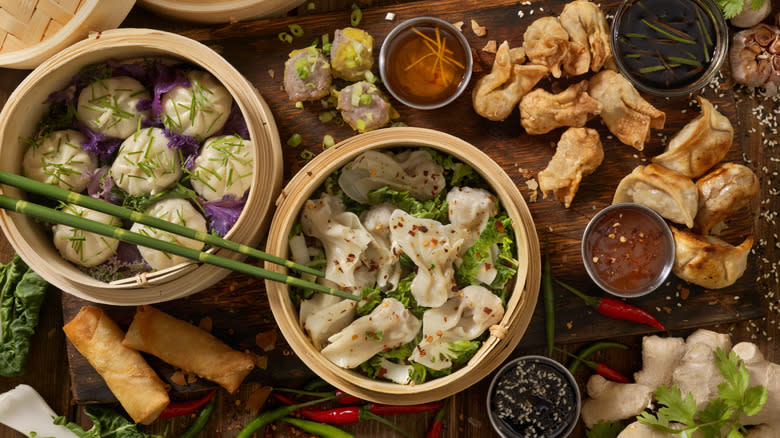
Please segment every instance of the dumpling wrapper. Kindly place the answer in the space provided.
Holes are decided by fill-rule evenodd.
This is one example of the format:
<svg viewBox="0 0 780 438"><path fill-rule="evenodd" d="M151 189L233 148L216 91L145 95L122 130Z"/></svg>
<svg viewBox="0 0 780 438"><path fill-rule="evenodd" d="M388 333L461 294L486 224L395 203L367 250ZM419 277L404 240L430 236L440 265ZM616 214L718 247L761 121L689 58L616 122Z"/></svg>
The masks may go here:
<svg viewBox="0 0 780 438"><path fill-rule="evenodd" d="M397 207L388 203L382 203L372 207L361 214L360 221L373 238L366 252L366 258L364 262L370 269L377 272L377 286L384 290L392 290L399 284L401 273L401 265L399 261L399 255L392 251L392 244L390 232L390 217Z"/></svg>
<svg viewBox="0 0 780 438"><path fill-rule="evenodd" d="M330 53L331 59L331 69L334 77L353 82L365 79L366 73L370 71L373 65L373 49L374 41L373 37L362 29L349 27L342 29L337 29L334 33L333 41Z"/></svg>
<svg viewBox="0 0 780 438"><path fill-rule="evenodd" d="M234 350L211 334L202 329L149 306L139 306L121 345L156 356L165 362L218 384L232 394L236 391L244 379L254 367L255 361L251 354Z"/></svg>
<svg viewBox="0 0 780 438"><path fill-rule="evenodd" d="M565 90L557 94L552 94L541 88L536 89L525 95L520 102L521 123L528 134L535 135L544 134L562 126L575 127L583 127L590 118L601 113L602 105L597 101L589 96L587 92L588 84L587 80L572 85Z"/></svg>
<svg viewBox="0 0 780 438"><path fill-rule="evenodd" d="M497 214L496 199L495 195L483 189L467 187L454 187L448 193L446 199L450 224L456 229L463 241L458 254L462 257L478 239L490 220ZM491 284L498 274L495 261L498 250L494 244L490 249L489 258L478 268L475 280L485 284ZM461 266L463 259L459 257L455 261L456 266Z"/></svg>
<svg viewBox="0 0 780 438"><path fill-rule="evenodd" d="M326 344L328 338L343 329L353 321L355 316L355 310L356 301L352 300L344 299L325 294L319 293L312 298L302 302L300 314L301 314L300 322L302 327L309 337L317 350L321 350ZM307 302L306 308L302 303ZM324 297L333 297L329 299Z"/></svg>
<svg viewBox="0 0 780 438"><path fill-rule="evenodd" d="M604 13L598 5L587 0L576 0L566 4L563 10L558 18L562 26L568 33L571 41L570 46L586 48L583 59L571 64L565 62L564 67L569 75L575 76L587 73L589 67L594 72L598 72L612 57L609 39L609 28Z"/></svg>
<svg viewBox="0 0 780 438"><path fill-rule="evenodd" d="M523 37L523 47L525 51L525 55L532 64L543 66L547 68L555 78L560 78L562 74L561 66L567 58L569 49L569 35L556 17L542 17L531 23L526 30Z"/></svg>
<svg viewBox="0 0 780 438"><path fill-rule="evenodd" d="M198 210L193 207L188 200L181 198L169 198L156 202L148 208L145 214L201 232L207 233L207 227L205 219ZM204 242L184 237L139 223L134 223L130 231L189 248L199 250L204 247ZM187 258L142 246L138 246L138 250L146 262L155 270L162 270L189 261Z"/></svg>
<svg viewBox="0 0 780 438"><path fill-rule="evenodd" d="M251 187L253 180L255 149L251 140L246 140L235 134L209 138L201 148L191 173L190 180L194 190L208 201L218 201L229 195L236 199L240 199Z"/></svg>
<svg viewBox="0 0 780 438"><path fill-rule="evenodd" d="M195 138L201 141L221 131L227 121L233 102L233 98L229 91L213 76L205 71L194 70L186 73L191 86L187 87L180 85L175 86L172 90L162 96L162 120L166 127L177 133Z"/></svg>
<svg viewBox="0 0 780 438"><path fill-rule="evenodd" d="M562 135L554 155L545 169L538 173L539 186L545 199L548 191L553 191L556 199L563 203L566 208L570 207L583 176L591 174L602 163L604 156L603 148L597 131L589 128L569 128Z"/></svg>
<svg viewBox="0 0 780 438"><path fill-rule="evenodd" d="M393 298L386 298L373 309L371 313L355 320L345 328L332 336L327 340L331 343L320 352L329 360L340 367L351 369L356 367L380 352L396 348L413 340L421 329L421 322L399 301Z"/></svg>
<svg viewBox="0 0 780 438"><path fill-rule="evenodd" d="M699 177L725 157L732 143L734 130L728 118L717 111L710 101L700 96L696 96L703 111L699 116L684 126L669 142L664 153L654 157L652 161L689 177L694 178Z"/></svg>
<svg viewBox="0 0 780 438"><path fill-rule="evenodd" d="M377 86L366 81L361 81L350 85L335 93L337 97L337 106L345 122L349 124L352 129L362 133L380 128L388 124L392 118L398 118L397 113ZM362 99L363 95L369 96L368 103L363 103Z"/></svg>
<svg viewBox="0 0 780 438"><path fill-rule="evenodd" d="M428 152L421 150L409 151L397 154L387 153L371 150L363 153L343 167L338 182L341 189L352 199L361 203L368 203L368 193L386 186L397 191L410 191L411 195L419 200L432 200L446 185L443 169Z"/></svg>
<svg viewBox="0 0 780 438"><path fill-rule="evenodd" d="M643 99L639 93L625 77L611 70L603 70L589 80L589 95L602 104L601 116L610 131L623 143L641 151L650 137L650 129L662 129L665 123L665 113L657 109Z"/></svg>
<svg viewBox="0 0 780 438"><path fill-rule="evenodd" d="M93 266L103 263L116 253L119 244L119 240L86 231L61 224L57 224L52 227L53 240L55 246L64 258L81 266ZM117 227L122 227L122 221L118 218L110 215L73 204L66 204L62 210L63 212L86 219Z"/></svg>
<svg viewBox="0 0 780 438"><path fill-rule="evenodd" d="M689 228L693 227L698 207L698 189L691 179L674 171L656 164L650 164L646 166L638 166L628 175L621 180L616 190L612 203L631 202L638 203L650 208L663 217L677 223L685 225Z"/></svg>
<svg viewBox="0 0 780 438"><path fill-rule="evenodd" d="M676 246L676 255L672 272L680 278L688 282L710 289L718 289L727 287L733 284L743 275L747 265L747 258L753 243L753 236L748 236L739 246L733 246L722 240L713 236L701 236L686 230L678 230L671 226Z"/></svg>
<svg viewBox="0 0 780 438"><path fill-rule="evenodd" d="M751 200L758 193L760 186L757 176L746 166L735 163L723 163L695 182L699 192L699 206L695 221L694 231L703 234L709 234L720 223L737 211L750 205Z"/></svg>
<svg viewBox="0 0 780 438"><path fill-rule="evenodd" d="M127 76L119 76L105 79L96 80L85 87L79 95L77 105L78 119L94 132L110 137L124 139L131 135L137 128L142 120L149 119L149 110L138 111L137 104L143 100L151 101L151 97L147 89L139 81Z"/></svg>
<svg viewBox="0 0 780 438"><path fill-rule="evenodd" d="M310 46L303 49L293 50L289 55L289 59L285 62L284 77L284 88L290 100L295 102L302 101L316 101L328 97L332 81L330 64L319 48Z"/></svg>
<svg viewBox="0 0 780 438"><path fill-rule="evenodd" d="M40 182L57 186L63 189L79 192L84 191L88 186L89 178L85 178L84 174L94 172L98 165L98 159L93 155L82 148L81 143L87 140L85 136L79 132L74 130L53 131L43 138L35 138L25 152L22 168L25 176Z"/></svg>
<svg viewBox="0 0 780 438"><path fill-rule="evenodd" d="M503 121L508 117L525 94L529 92L537 83L549 73L546 67L538 65L521 65L517 59L521 59L519 51L514 54L510 49L508 42L504 41L498 48L491 72L478 80L475 85L472 94L472 101L475 112L481 116L494 121Z"/></svg>
<svg viewBox="0 0 780 438"><path fill-rule="evenodd" d="M136 423L151 424L170 402L165 385L136 349L122 344L124 333L100 308L85 305L74 318L63 327L63 331L74 346L89 362L103 378L113 394ZM191 352L201 353L190 344L185 343L180 346ZM163 333L161 337L166 338L169 333Z"/></svg>
<svg viewBox="0 0 780 438"><path fill-rule="evenodd" d="M179 156L178 149L168 147L169 140L162 129L150 127L138 131L123 141L120 147L116 158L110 168L109 172L115 184L130 194L135 195L157 194L174 184L183 174Z"/></svg>

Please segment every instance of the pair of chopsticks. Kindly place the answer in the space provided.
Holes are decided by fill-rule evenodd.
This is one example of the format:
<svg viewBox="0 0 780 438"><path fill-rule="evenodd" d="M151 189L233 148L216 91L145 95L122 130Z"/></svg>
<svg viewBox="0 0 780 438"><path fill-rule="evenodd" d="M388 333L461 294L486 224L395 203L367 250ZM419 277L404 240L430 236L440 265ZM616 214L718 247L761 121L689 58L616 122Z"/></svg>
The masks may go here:
<svg viewBox="0 0 780 438"><path fill-rule="evenodd" d="M298 287L357 301L360 297L310 281L261 268L256 266L160 240L114 226L101 223L26 201L0 195L0 208L43 219L47 221L65 225L129 243L143 246L246 274ZM5 171L0 170L0 182L26 191L58 200L78 205L123 219L139 223L209 244L216 247L230 250L289 268L301 272L324 278L323 272L235 242L230 241L209 233L201 232L94 198L60 188Z"/></svg>

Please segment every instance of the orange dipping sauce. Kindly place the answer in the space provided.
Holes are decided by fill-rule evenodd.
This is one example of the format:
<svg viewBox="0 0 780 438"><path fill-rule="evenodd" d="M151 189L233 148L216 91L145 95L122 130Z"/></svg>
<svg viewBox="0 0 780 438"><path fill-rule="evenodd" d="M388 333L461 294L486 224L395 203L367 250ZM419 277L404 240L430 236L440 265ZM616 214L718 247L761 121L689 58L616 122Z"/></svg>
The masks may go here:
<svg viewBox="0 0 780 438"><path fill-rule="evenodd" d="M583 239L583 260L591 275L609 291L624 295L641 294L657 285L659 276L665 276L664 271L669 257L668 229L664 223L646 212L637 208L629 207L614 209L607 211L590 224ZM672 245L672 257L674 249Z"/></svg>

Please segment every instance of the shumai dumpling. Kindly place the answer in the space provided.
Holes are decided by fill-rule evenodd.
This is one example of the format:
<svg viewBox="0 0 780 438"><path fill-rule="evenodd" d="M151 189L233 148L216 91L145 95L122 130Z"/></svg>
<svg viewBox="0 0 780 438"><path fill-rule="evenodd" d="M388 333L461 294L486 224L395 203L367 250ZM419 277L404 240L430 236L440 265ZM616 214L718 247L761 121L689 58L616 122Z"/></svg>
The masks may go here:
<svg viewBox="0 0 780 438"><path fill-rule="evenodd" d="M689 228L693 227L698 207L698 189L691 179L677 172L655 164L650 164L646 166L638 166L628 175L621 180L615 192L613 203L630 202L638 203L649 207L663 217L677 223L684 224Z"/></svg>
<svg viewBox="0 0 780 438"><path fill-rule="evenodd" d="M609 28L604 14L598 5L587 0L576 0L565 5L558 20L570 36L570 47L577 47L582 46L586 48L584 58L585 62L565 63L569 75L578 75L587 73L589 67L593 72L598 72L612 56L609 40ZM577 68L569 70L572 65Z"/></svg>
<svg viewBox="0 0 780 438"><path fill-rule="evenodd" d="M353 129L359 132L365 132L380 128L388 124L391 118L397 115L385 96L381 93L377 86L365 81L361 81L350 85L338 92L337 107L340 111L343 118Z"/></svg>
<svg viewBox="0 0 780 438"><path fill-rule="evenodd" d="M695 222L695 231L704 234L710 234L711 230L738 210L749 205L752 198L759 192L759 181L756 175L746 166L734 163L723 163L701 178L696 183L699 193L699 207Z"/></svg>
<svg viewBox="0 0 780 438"><path fill-rule="evenodd" d="M363 30L349 27L350 28L338 29L334 32L334 38L330 52L331 58L331 68L334 77L344 79L348 81L358 81L366 79L366 73L370 71L373 65L373 55L372 55L374 40L372 36Z"/></svg>
<svg viewBox="0 0 780 438"><path fill-rule="evenodd" d="M522 59L521 52L514 50L510 50L508 42L504 41L498 48L491 72L478 80L472 94L473 109L481 116L494 121L502 121L506 119L525 94L530 90L544 77L548 74L547 68L539 65L519 65Z"/></svg>
<svg viewBox="0 0 780 438"><path fill-rule="evenodd" d="M332 81L330 64L327 58L322 54L321 50L311 46L304 49L295 50L291 52L285 64L284 79L284 87L291 101L315 101L327 97L330 93L330 88Z"/></svg>
<svg viewBox="0 0 780 438"><path fill-rule="evenodd" d="M711 236L701 236L687 230L678 230L674 227L670 227L674 236L676 247L676 253L674 265L671 271L678 277L688 282L710 289L720 289L734 284L743 274L747 265L747 258L753 243L753 236L748 236L739 246L733 246L718 238Z"/></svg>
<svg viewBox="0 0 780 438"><path fill-rule="evenodd" d="M589 94L603 105L601 116L610 131L622 142L640 151L644 149L644 144L650 139L650 128L657 129L662 129L665 123L665 113L657 109L643 99L635 88L624 76L611 70L603 70L590 79L589 86Z"/></svg>
<svg viewBox="0 0 780 438"><path fill-rule="evenodd" d="M698 117L687 124L670 140L665 152L653 158L654 162L693 178L700 176L725 157L732 143L734 130L728 118L718 112L710 102L710 101L700 96L696 96L703 111Z"/></svg>
<svg viewBox="0 0 780 438"><path fill-rule="evenodd" d="M540 65L549 69L554 78L560 78L562 74L561 66L567 58L569 46L569 35L563 27L558 19L554 17L544 17L536 20L527 28L524 34L523 48L528 59L532 64Z"/></svg>
<svg viewBox="0 0 780 438"><path fill-rule="evenodd" d="M589 128L570 128L562 134L555 153L545 169L538 174L539 186L545 198L548 191L553 191L556 198L568 208L573 200L583 176L591 174L602 163L604 156L604 151L597 131Z"/></svg>
<svg viewBox="0 0 780 438"><path fill-rule="evenodd" d="M541 88L536 89L524 96L520 103L521 123L528 134L535 135L544 134L562 126L575 127L583 127L592 116L601 113L601 104L587 94L588 81L582 81L572 85L561 93L552 94Z"/></svg>

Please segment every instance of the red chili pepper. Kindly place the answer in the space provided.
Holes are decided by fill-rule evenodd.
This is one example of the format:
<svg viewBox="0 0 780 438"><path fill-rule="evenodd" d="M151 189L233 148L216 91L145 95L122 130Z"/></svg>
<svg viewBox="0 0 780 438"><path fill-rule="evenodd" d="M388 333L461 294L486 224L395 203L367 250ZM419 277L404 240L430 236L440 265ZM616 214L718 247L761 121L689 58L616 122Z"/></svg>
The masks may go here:
<svg viewBox="0 0 780 438"><path fill-rule="evenodd" d="M336 401L340 404L355 404L365 402L358 397L348 394L345 392L340 390L336 390L335 393L337 397Z"/></svg>
<svg viewBox="0 0 780 438"><path fill-rule="evenodd" d="M178 402L172 402L168 404L164 410L160 413L159 418L169 418L187 415L191 414L210 401L216 393L216 389L212 389L207 395L200 399Z"/></svg>
<svg viewBox="0 0 780 438"><path fill-rule="evenodd" d="M274 392L273 396L282 403L288 405L293 405L297 404L297 402L288 397L278 393Z"/></svg>
<svg viewBox="0 0 780 438"><path fill-rule="evenodd" d="M369 410L373 413L379 415L390 415L408 413L417 413L426 412L439 409L443 406L443 402L430 403L413 405L389 405L373 403L369 404Z"/></svg>
<svg viewBox="0 0 780 438"><path fill-rule="evenodd" d="M323 423L336 424L350 424L355 423L361 420L373 420L378 421L392 428L407 437L412 438L406 431L400 428L389 421L372 412L368 404L363 406L350 406L324 410L317 410L308 408L304 408L297 411L300 415L306 418Z"/></svg>
<svg viewBox="0 0 780 438"><path fill-rule="evenodd" d="M436 414L424 438L440 438L441 433L443 426L443 419L446 413L446 407L442 406Z"/></svg>
<svg viewBox="0 0 780 438"><path fill-rule="evenodd" d="M664 326L654 317L649 313L642 309L614 299L593 297L585 294L566 284L556 279L557 283L572 293L584 300L586 304L595 309L600 313L611 318L631 321L650 325L660 330L666 330Z"/></svg>
<svg viewBox="0 0 780 438"><path fill-rule="evenodd" d="M586 360L582 356L577 356L565 350L556 347L556 349L574 358L579 360L598 374L608 379L621 383L631 383L631 380L624 376L619 372L604 364Z"/></svg>

